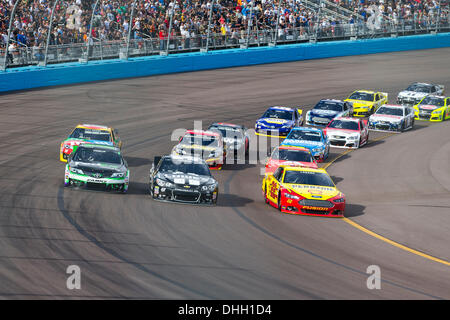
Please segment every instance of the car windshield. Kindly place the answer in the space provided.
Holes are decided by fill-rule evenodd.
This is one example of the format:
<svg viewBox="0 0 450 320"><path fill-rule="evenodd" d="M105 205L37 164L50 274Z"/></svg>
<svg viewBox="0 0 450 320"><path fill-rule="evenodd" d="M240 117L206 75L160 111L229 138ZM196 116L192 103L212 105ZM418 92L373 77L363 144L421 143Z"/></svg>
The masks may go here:
<svg viewBox="0 0 450 320"><path fill-rule="evenodd" d="M343 111L343 104L342 102L328 101L323 100L316 104L317 105L313 108L319 110L324 110L339 111L337 112Z"/></svg>
<svg viewBox="0 0 450 320"><path fill-rule="evenodd" d="M365 101L370 101L370 102L374 101L374 94L370 93L360 92L355 92L350 95L349 99Z"/></svg>
<svg viewBox="0 0 450 320"><path fill-rule="evenodd" d="M429 105L441 107L445 105L445 103L444 98L428 96L429 97L424 98L420 104L423 105Z"/></svg>
<svg viewBox="0 0 450 320"><path fill-rule="evenodd" d="M399 108L392 108L386 107L382 107L375 113L377 114L392 115L399 116L403 116L403 109Z"/></svg>
<svg viewBox="0 0 450 320"><path fill-rule="evenodd" d="M270 109L266 111L262 117L263 118L271 118L287 120L292 120L292 111L288 110L276 109Z"/></svg>
<svg viewBox="0 0 450 320"><path fill-rule="evenodd" d="M284 183L295 184L313 185L317 186L334 187L334 184L330 177L326 174L321 172L311 172L305 171L287 170L284 176Z"/></svg>
<svg viewBox="0 0 450 320"><path fill-rule="evenodd" d="M243 138L241 130L238 128L229 127L225 126L210 126L208 129L208 130L220 132L224 139L227 138L236 140L240 140Z"/></svg>
<svg viewBox="0 0 450 320"><path fill-rule="evenodd" d="M282 149L276 148L273 152L271 158L274 160L298 161L301 162L313 162L313 159L309 151L304 150L300 150Z"/></svg>
<svg viewBox="0 0 450 320"><path fill-rule="evenodd" d="M334 120L330 123L329 128L343 129L354 130L359 130L358 122L354 121L336 120Z"/></svg>
<svg viewBox="0 0 450 320"><path fill-rule="evenodd" d="M80 128L76 128L73 132L69 137L70 138L74 138L92 140L105 141L110 142L111 140L111 135L109 131L105 130L90 129Z"/></svg>
<svg viewBox="0 0 450 320"><path fill-rule="evenodd" d="M170 173L180 172L186 174L195 174L205 176L211 176L208 166L204 163L199 162L187 161L180 160L178 161L168 157L167 158L163 158L162 162L159 168L159 172L163 172Z"/></svg>
<svg viewBox="0 0 450 320"><path fill-rule="evenodd" d="M74 162L75 161L87 163L101 163L118 164L122 164L122 158L119 152L115 150L105 149L106 148L85 147L81 146L77 148L77 149L73 157Z"/></svg>
<svg viewBox="0 0 450 320"><path fill-rule="evenodd" d="M287 139L300 140L312 141L316 142L320 142L322 137L320 132L308 131L296 130L292 130L288 136Z"/></svg>
<svg viewBox="0 0 450 320"><path fill-rule="evenodd" d="M431 86L429 86L421 84L412 84L405 90L408 91L412 91L422 93L430 93L431 91Z"/></svg>
<svg viewBox="0 0 450 320"><path fill-rule="evenodd" d="M196 145L212 147L218 147L219 145L219 141L218 137L215 136L198 134L196 135L190 134L186 134L181 141L181 144L186 145Z"/></svg>

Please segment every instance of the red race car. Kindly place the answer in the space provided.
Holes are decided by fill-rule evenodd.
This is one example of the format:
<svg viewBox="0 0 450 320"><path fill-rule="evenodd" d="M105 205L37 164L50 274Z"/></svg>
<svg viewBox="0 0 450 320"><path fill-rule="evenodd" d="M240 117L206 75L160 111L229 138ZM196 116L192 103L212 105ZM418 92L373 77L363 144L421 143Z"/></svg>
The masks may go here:
<svg viewBox="0 0 450 320"><path fill-rule="evenodd" d="M359 118L343 117L338 117L333 119L323 131L327 136L331 146L341 148L348 148L355 149L367 144L369 137L369 132L367 122L367 120L357 119Z"/></svg>
<svg viewBox="0 0 450 320"><path fill-rule="evenodd" d="M279 146L274 149L271 154L266 163L265 169L265 173L271 173L275 171L280 165L297 166L311 168L319 168L316 162L312 156L309 149L307 148L292 146Z"/></svg>

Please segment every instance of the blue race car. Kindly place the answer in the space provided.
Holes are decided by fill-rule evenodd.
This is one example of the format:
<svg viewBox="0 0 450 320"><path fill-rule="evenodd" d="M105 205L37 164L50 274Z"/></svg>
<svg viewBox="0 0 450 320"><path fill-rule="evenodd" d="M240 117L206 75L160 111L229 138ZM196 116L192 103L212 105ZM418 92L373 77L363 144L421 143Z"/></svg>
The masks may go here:
<svg viewBox="0 0 450 320"><path fill-rule="evenodd" d="M301 109L297 109L285 107L277 106L272 106L256 121L255 128L256 134L258 135L277 136L275 137L283 136L287 136L292 128L303 125L303 118Z"/></svg>
<svg viewBox="0 0 450 320"><path fill-rule="evenodd" d="M310 125L321 126L327 126L331 120L339 116L351 116L353 112L353 108L351 102L345 102L340 100L322 99L316 104L314 108L308 111L306 115L306 124Z"/></svg>
<svg viewBox="0 0 450 320"><path fill-rule="evenodd" d="M292 129L288 136L281 142L281 146L295 146L307 148L309 149L312 155L316 160L318 162L322 162L327 159L329 155L330 145L328 138L321 129L308 127L297 127Z"/></svg>

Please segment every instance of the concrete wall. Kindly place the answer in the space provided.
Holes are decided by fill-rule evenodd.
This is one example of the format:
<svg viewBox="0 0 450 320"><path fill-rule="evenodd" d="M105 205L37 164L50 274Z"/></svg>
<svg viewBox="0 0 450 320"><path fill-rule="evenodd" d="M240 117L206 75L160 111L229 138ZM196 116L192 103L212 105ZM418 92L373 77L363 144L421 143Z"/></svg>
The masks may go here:
<svg viewBox="0 0 450 320"><path fill-rule="evenodd" d="M275 47L265 47L214 51L206 53L190 53L134 58L124 61L119 59L100 61L93 61L88 64L72 63L50 65L44 68L35 66L29 67L9 69L5 72L0 71L0 92L14 91L48 86L63 85L94 81L182 72L262 64L324 58L409 50L438 48L450 46L450 33L423 35L394 38L387 38L364 40L328 42L286 45Z"/></svg>

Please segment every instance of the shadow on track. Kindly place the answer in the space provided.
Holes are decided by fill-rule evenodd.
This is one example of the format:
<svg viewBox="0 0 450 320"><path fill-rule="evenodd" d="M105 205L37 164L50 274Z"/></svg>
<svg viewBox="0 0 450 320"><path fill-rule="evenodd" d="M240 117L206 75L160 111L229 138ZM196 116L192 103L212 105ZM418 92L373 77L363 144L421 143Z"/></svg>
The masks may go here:
<svg viewBox="0 0 450 320"><path fill-rule="evenodd" d="M354 217L360 216L365 214L364 210L365 208L365 206L355 204L351 204L347 203L345 209L345 217L349 218Z"/></svg>
<svg viewBox="0 0 450 320"><path fill-rule="evenodd" d="M250 203L254 203L254 200L236 195L234 194L223 194L219 193L218 201L217 206L222 207L231 207L235 208L238 207L242 207Z"/></svg>
<svg viewBox="0 0 450 320"><path fill-rule="evenodd" d="M125 157L125 158L128 163L129 167L139 167L147 165L148 165L150 169L150 166L152 162L151 160L146 158L132 157Z"/></svg>

